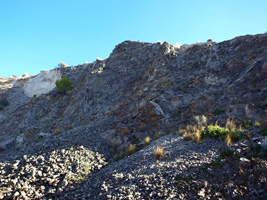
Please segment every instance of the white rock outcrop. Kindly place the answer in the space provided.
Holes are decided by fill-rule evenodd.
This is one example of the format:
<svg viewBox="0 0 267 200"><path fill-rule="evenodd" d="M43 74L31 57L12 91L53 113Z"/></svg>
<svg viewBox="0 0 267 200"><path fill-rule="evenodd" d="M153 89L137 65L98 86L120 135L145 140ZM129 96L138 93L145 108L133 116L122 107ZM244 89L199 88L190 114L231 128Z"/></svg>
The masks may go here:
<svg viewBox="0 0 267 200"><path fill-rule="evenodd" d="M39 96L39 95L47 93L55 88L55 82L60 79L61 79L61 74L59 70L53 70L45 71L43 70L35 77L27 81L24 85L22 89L24 90L24 94L29 97L33 97L35 95Z"/></svg>

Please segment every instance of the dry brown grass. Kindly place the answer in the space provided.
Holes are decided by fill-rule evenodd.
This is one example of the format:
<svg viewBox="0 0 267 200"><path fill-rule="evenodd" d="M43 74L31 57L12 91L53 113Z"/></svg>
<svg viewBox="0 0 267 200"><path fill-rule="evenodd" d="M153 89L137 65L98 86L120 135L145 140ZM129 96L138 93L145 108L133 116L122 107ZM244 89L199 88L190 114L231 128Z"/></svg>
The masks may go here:
<svg viewBox="0 0 267 200"><path fill-rule="evenodd" d="M162 158L164 152L164 148L160 146L156 146L158 147L154 150L156 159L159 160Z"/></svg>

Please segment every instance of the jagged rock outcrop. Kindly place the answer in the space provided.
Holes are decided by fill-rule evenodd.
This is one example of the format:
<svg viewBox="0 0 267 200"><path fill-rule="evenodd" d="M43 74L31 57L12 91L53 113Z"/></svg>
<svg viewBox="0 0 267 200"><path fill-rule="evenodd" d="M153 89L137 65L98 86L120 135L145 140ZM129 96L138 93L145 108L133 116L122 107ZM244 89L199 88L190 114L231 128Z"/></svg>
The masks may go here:
<svg viewBox="0 0 267 200"><path fill-rule="evenodd" d="M81 145L92 148L94 143L101 144L96 147L96 151L105 154L107 160L112 161L112 145L116 144L116 148L124 149L131 143L142 140L149 135L153 139L155 134L163 135L170 132L176 132L180 125L193 123L194 116L205 115L211 123L217 121L223 124L227 118L234 118L237 124L241 124L243 119L249 119L264 124L267 118L267 35L250 35L239 37L219 43L210 42L183 46L178 48L166 42L154 44L130 41L126 41L116 46L108 58L104 60L99 59L92 63L52 70L56 77L69 77L73 82L73 89L65 94L50 89L33 98L28 88L30 95L24 93L25 87L38 77L27 77L23 79L18 79L10 85L4 87L2 81L1 101L9 102L0 109L0 145L3 150L0 154L0 160L11 158L40 151L44 152L55 151Z"/></svg>
<svg viewBox="0 0 267 200"><path fill-rule="evenodd" d="M31 79L17 87L9 90L2 96L13 102L2 111L1 124L1 137L8 135L14 136L14 141L17 136L23 134L23 145L26 146L32 142L40 132L52 133L56 130L67 131L69 127L76 127L84 125L93 126L100 123L104 129L100 132L109 131L110 135L104 134L104 136L121 144L127 143L132 135L143 137L148 134L152 134L156 131L164 132L168 124L168 129L175 129L183 120L187 120L196 115L204 114L211 119L224 119L228 117L240 119L247 118L260 121L266 119L266 96L267 92L266 79L266 68L267 64L266 51L266 34L253 36L245 36L221 43L186 45L178 49L167 43L160 44L126 41L116 46L109 58L78 66L60 69L62 76L66 76L74 81L74 89L64 96L60 96L54 91L38 97L29 99L22 94L22 89L34 79ZM219 117L212 114L215 107L224 110L224 115ZM180 112L179 116L172 115L176 110ZM15 107L17 101L22 103ZM183 112L183 119L180 118ZM14 96L19 93L19 97Z"/></svg>

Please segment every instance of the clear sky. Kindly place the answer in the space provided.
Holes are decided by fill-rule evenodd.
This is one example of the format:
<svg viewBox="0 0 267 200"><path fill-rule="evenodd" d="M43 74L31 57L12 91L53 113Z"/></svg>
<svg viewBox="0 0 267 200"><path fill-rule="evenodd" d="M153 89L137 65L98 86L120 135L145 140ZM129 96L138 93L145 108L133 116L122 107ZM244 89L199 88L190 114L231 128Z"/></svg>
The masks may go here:
<svg viewBox="0 0 267 200"><path fill-rule="evenodd" d="M94 62L98 56L103 59L108 57L116 45L126 40L149 42L166 41L172 44L191 44L200 41L204 42L211 38L218 42L231 39L237 36L267 32L267 0L0 0L0 77L15 75L20 76L25 73L33 75L43 70L53 69L58 63L62 61L69 65L77 65L86 62Z"/></svg>

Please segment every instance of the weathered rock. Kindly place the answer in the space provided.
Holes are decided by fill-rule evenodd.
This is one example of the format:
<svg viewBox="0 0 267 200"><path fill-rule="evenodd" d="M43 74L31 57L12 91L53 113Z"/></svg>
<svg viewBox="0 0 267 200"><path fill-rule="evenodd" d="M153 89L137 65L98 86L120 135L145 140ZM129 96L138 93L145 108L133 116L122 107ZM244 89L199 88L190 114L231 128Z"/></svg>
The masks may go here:
<svg viewBox="0 0 267 200"><path fill-rule="evenodd" d="M0 145L1 149L0 156L0 198L49 199L49 198L70 199L167 199L179 198L181 199L212 198L208 183L204 189L196 190L189 194L186 188L178 189L176 179L178 174L188 174L201 173L199 167L210 162L224 142L218 140L197 145L191 141L185 142L180 136L174 135L181 125L194 124L194 116L207 115L209 122L225 123L227 117L234 118L239 126L246 117L253 122L258 121L263 125L267 120L266 103L266 54L266 35L241 36L232 40L216 43L210 40L206 43L187 45L178 48L165 42L154 44L130 41L126 41L116 46L109 58L90 63L42 72L38 76L18 78L14 77L9 80L0 80L0 99L5 98L8 102L0 112ZM70 78L73 82L73 90L63 93L54 90L54 82L62 76ZM154 150L158 144L167 148L161 161L156 162ZM256 141L265 144L257 134L260 129L251 125L249 129ZM122 158L130 144L135 144L137 152L128 157ZM238 165L243 170L251 167L251 162L243 156ZM231 146L240 154L248 153L249 145L244 150L237 144ZM263 183L256 186L250 185L260 197ZM144 139L149 136L152 143L144 148ZM229 187L227 191L235 195L235 188ZM213 198L221 198L220 193L215 193ZM247 192L243 198L251 199ZM161 135L168 135L156 140ZM116 159L122 159L117 162L112 162ZM247 136L241 132L243 138Z"/></svg>

